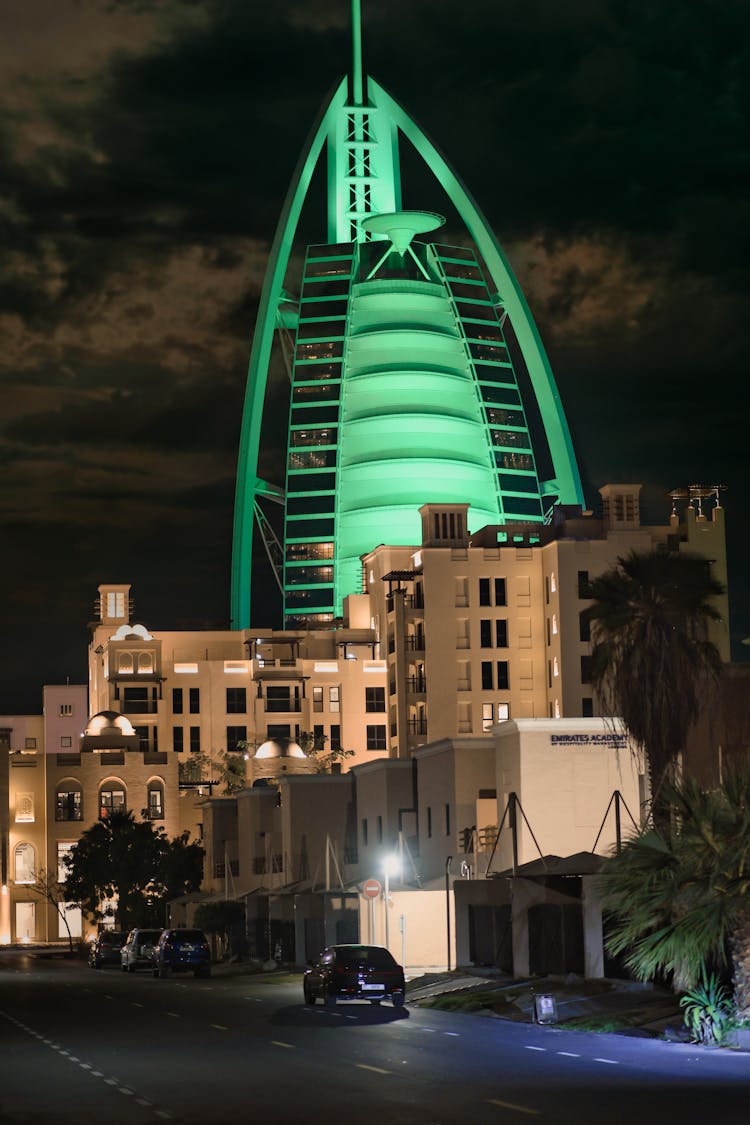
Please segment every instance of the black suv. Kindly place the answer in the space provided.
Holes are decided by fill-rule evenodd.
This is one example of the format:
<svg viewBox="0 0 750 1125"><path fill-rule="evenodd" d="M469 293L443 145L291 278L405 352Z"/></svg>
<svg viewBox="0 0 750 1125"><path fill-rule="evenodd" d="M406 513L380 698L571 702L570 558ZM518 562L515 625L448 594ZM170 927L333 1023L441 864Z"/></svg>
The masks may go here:
<svg viewBox="0 0 750 1125"><path fill-rule="evenodd" d="M387 949L379 946L347 944L332 946L323 951L315 963L310 962L303 979L303 990L305 1002L312 1005L320 997L329 1008L335 1006L337 1000L366 1000L376 1005L389 998L395 1008L402 1008L405 996L405 982L403 969L394 959Z"/></svg>
<svg viewBox="0 0 750 1125"><path fill-rule="evenodd" d="M110 930L102 930L90 946L88 962L92 968L98 969L105 965L120 965L121 957L121 949L127 937L125 932Z"/></svg>

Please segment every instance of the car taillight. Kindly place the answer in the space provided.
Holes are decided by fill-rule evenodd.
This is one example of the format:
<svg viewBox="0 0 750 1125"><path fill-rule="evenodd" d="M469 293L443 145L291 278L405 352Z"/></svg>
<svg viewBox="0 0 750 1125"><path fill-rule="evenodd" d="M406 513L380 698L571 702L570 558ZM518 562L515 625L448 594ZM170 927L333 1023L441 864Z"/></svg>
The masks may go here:
<svg viewBox="0 0 750 1125"><path fill-rule="evenodd" d="M211 950L210 949L209 944L205 942L201 944L201 949L207 951Z"/></svg>

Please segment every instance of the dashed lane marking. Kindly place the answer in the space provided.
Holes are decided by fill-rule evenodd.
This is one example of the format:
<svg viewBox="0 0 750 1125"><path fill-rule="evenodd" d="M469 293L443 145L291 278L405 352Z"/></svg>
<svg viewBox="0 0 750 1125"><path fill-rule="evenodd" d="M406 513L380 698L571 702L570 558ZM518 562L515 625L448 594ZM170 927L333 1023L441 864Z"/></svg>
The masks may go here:
<svg viewBox="0 0 750 1125"><path fill-rule="evenodd" d="M546 1053L547 1048L536 1046L528 1045L524 1045L526 1049L534 1051Z"/></svg>
<svg viewBox="0 0 750 1125"><path fill-rule="evenodd" d="M219 1030L228 1030L228 1027L224 1025L216 1024L211 1024L210 1027Z"/></svg>
<svg viewBox="0 0 750 1125"><path fill-rule="evenodd" d="M354 1064L356 1068L380 1074L387 1074L392 1073L385 1069L366 1064Z"/></svg>
<svg viewBox="0 0 750 1125"><path fill-rule="evenodd" d="M294 1049L294 1045L286 1042L272 1040L271 1043L277 1046L289 1049Z"/></svg>
<svg viewBox="0 0 750 1125"><path fill-rule="evenodd" d="M180 1018L179 1014L174 1012L166 1012L165 1014L170 1017L175 1018Z"/></svg>
<svg viewBox="0 0 750 1125"><path fill-rule="evenodd" d="M575 1058L581 1058L580 1054L572 1052L564 1051L558 1051L557 1054L561 1056Z"/></svg>
<svg viewBox="0 0 750 1125"><path fill-rule="evenodd" d="M104 1083L126 1097L135 1097L135 1091L125 1085L115 1076L105 1077L104 1073L94 1068L88 1063L81 1060L59 1044L50 1039L44 1038L41 1034L8 1013L0 1011L0 1016L55 1052L61 1057L76 1065L92 1077L102 1079ZM155 1109L156 1116L165 1120L170 1120L175 1115L168 1109ZM152 1107L154 1103L144 1098L135 1098L137 1104L146 1107Z"/></svg>
<svg viewBox="0 0 750 1125"><path fill-rule="evenodd" d="M593 1061L611 1065L619 1065L618 1061L610 1059L605 1058L595 1057Z"/></svg>
<svg viewBox="0 0 750 1125"><path fill-rule="evenodd" d="M137 1002L131 1002L131 1006L134 1006L139 1008L143 1008L145 1006L141 1003Z"/></svg>
<svg viewBox="0 0 750 1125"><path fill-rule="evenodd" d="M540 1111L536 1109L518 1104L498 1099L488 1099L488 1103L505 1109L509 1109L529 1115L539 1115Z"/></svg>
<svg viewBox="0 0 750 1125"><path fill-rule="evenodd" d="M451 1031L443 1033L447 1036L456 1037L460 1037L460 1034L455 1032L449 1032Z"/></svg>

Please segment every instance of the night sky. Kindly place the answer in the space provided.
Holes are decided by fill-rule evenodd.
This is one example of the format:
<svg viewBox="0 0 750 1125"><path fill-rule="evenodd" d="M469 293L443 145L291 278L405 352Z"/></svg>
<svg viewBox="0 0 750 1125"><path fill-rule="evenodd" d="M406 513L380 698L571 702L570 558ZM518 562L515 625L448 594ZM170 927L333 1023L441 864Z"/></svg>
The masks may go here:
<svg viewBox="0 0 750 1125"><path fill-rule="evenodd" d="M0 713L39 712L43 682L84 681L87 631L99 582L132 582L138 620L155 630L228 624L234 478L247 362L266 257L286 187L318 105L349 66L349 0L0 0L0 230L0 566ZM747 424L750 117L750 5L741 0L363 0L365 65L414 117L446 155L486 213L523 287L547 348L569 421L590 507L606 481L643 482L646 515L662 523L669 513L665 490L693 483L726 484L734 657L750 656L739 642L750 633ZM277 369L268 392L266 476L282 482L279 445L285 430L283 372ZM404 187L404 205L448 213L438 194L417 175ZM304 217L310 241L325 241L322 198ZM257 624L279 625L269 609Z"/></svg>

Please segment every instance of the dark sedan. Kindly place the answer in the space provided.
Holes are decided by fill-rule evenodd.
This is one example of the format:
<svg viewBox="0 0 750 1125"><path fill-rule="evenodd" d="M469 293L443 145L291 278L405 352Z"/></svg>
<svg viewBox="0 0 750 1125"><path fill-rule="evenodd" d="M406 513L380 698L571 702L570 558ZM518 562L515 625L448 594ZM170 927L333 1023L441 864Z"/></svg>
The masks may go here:
<svg viewBox="0 0 750 1125"><path fill-rule="evenodd" d="M89 950L89 965L93 968L98 969L106 965L120 965L121 957L121 950L127 936L125 932L110 930L103 930L96 937Z"/></svg>
<svg viewBox="0 0 750 1125"><path fill-rule="evenodd" d="M310 962L303 979L303 990L305 1002L312 1005L320 998L329 1007L335 1006L338 1000L364 1000L376 1005L388 998L397 1009L403 1006L405 995L405 982L403 969L394 959L388 950L379 946L347 944L332 946L323 951L315 962Z"/></svg>

